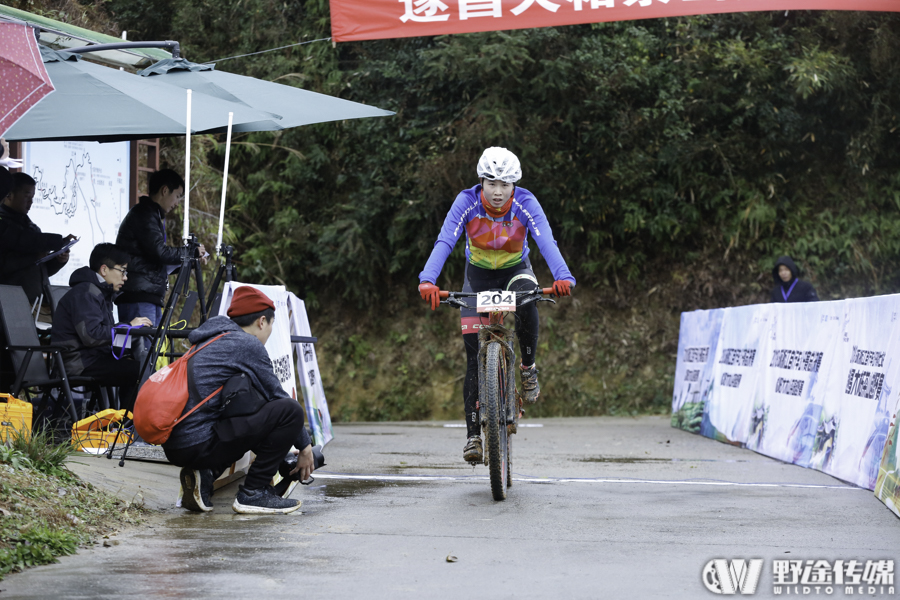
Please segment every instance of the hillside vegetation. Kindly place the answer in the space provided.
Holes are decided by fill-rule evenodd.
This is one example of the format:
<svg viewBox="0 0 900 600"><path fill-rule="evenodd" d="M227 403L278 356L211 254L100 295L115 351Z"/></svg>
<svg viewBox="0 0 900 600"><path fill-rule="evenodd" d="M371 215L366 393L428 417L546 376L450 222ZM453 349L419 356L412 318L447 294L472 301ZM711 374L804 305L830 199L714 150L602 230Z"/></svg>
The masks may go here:
<svg viewBox="0 0 900 600"><path fill-rule="evenodd" d="M282 132L238 135L233 143L225 241L235 246L242 281L284 284L307 301L331 408L336 419L460 418L463 354L453 311L430 312L414 291L422 268L455 193L476 183L474 164L485 146L507 146L523 160L522 185L538 196L578 283L574 298L542 308L540 367L545 401L533 411L544 416L667 411L672 385L680 311L765 301L778 255L792 254L824 299L897 292L900 281L900 161L898 109L900 94L900 17L886 13L789 11L705 16L490 33L337 44L320 40L330 35L328 1L224 0L83 0L79 17L115 33L127 28L130 39L178 39L189 61L216 60L306 41L291 48L218 62L217 68L293 85L395 111L392 117L314 125ZM192 205L217 215L225 139L197 137L193 143ZM11 4L61 18L74 18L77 1L23 0ZM438 282L443 288L461 288L462 247L460 242ZM194 227L211 247L216 223L198 213ZM182 169L182 141L173 140L164 147L168 163ZM533 260L547 286L550 278L533 248Z"/></svg>

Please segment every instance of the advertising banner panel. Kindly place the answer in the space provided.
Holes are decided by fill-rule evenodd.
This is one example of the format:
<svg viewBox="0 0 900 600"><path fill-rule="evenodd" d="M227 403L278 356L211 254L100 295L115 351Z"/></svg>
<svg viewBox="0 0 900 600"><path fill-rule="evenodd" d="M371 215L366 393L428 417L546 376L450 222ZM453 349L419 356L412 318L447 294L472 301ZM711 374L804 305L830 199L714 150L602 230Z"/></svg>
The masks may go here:
<svg viewBox="0 0 900 600"><path fill-rule="evenodd" d="M735 12L805 10L840 10L900 12L900 4L895 0L330 0L332 38L338 42L507 30L617 21Z"/></svg>
<svg viewBox="0 0 900 600"><path fill-rule="evenodd" d="M294 399L298 398L295 381L294 365L292 359L292 345L290 339L291 333L287 294L285 286L272 286L226 282L224 286L219 314L225 316L230 305L234 290L244 285L248 285L261 291L272 300L276 307L275 322L272 333L265 346L273 365L274 370L286 393Z"/></svg>
<svg viewBox="0 0 900 600"><path fill-rule="evenodd" d="M900 348L891 341L896 338L900 295L845 300L842 333L836 346L836 362L833 370L834 380L830 388L833 393L826 400L816 438L811 466L867 489L874 489L888 431L891 412L897 401L897 386L886 377L898 371L895 364L900 360Z"/></svg>
<svg viewBox="0 0 900 600"><path fill-rule="evenodd" d="M701 434L720 441L745 443L749 432L748 424L751 416L763 357L763 351L772 326L773 305L752 305L725 309L718 345L713 365L710 398L707 404L707 416L701 424Z"/></svg>
<svg viewBox="0 0 900 600"><path fill-rule="evenodd" d="M900 419L897 418L900 413L900 354L900 340L897 336L900 332L900 300L897 300L895 309L890 312L890 317L895 325L887 354L884 389L882 393L886 397L884 401L888 410L886 415L880 414L881 402L876 409L877 423L871 446L877 445L882 431L884 431L883 449L874 490L876 496L893 512L900 516Z"/></svg>
<svg viewBox="0 0 900 600"><path fill-rule="evenodd" d="M783 461L806 467L811 466L812 455L823 420L823 406L835 364L835 347L842 330L843 301L830 302L781 304L774 310L768 337L764 346L762 368L756 389L746 445L750 449Z"/></svg>
<svg viewBox="0 0 900 600"><path fill-rule="evenodd" d="M896 514L900 517L900 436L897 415L900 410L900 403L892 411L892 417L883 451L881 463L874 491L877 498Z"/></svg>
<svg viewBox="0 0 900 600"><path fill-rule="evenodd" d="M296 363L299 376L300 387L303 395L309 422L315 444L325 446L333 437L333 431L327 402L318 366L315 344L310 343L295 343L296 353ZM292 293L288 293L291 312L292 333L296 336L312 337L310 326L304 302Z"/></svg>
<svg viewBox="0 0 900 600"><path fill-rule="evenodd" d="M713 309L682 313L679 334L678 351L672 409L672 426L696 433L700 432L713 374L713 363L716 352L725 309Z"/></svg>

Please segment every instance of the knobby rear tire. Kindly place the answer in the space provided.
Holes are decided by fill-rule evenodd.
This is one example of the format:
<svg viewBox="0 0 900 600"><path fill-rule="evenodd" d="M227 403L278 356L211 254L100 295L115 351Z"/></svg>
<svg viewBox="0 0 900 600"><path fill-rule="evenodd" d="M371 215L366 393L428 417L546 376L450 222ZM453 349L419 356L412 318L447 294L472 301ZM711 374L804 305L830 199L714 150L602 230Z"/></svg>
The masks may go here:
<svg viewBox="0 0 900 600"><path fill-rule="evenodd" d="M503 500L507 497L508 471L508 439L505 404L508 378L505 356L499 343L491 343L488 347L486 355L484 393L486 397L482 398L481 405L484 409L486 417L485 428L485 438L492 495L494 500Z"/></svg>

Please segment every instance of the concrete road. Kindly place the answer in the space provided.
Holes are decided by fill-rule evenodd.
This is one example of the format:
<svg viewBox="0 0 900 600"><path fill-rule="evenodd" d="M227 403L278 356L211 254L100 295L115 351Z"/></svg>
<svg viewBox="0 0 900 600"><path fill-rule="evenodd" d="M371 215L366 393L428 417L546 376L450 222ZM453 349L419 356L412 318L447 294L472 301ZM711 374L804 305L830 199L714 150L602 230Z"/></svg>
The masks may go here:
<svg viewBox="0 0 900 600"><path fill-rule="evenodd" d="M664 417L526 420L514 439L514 482L506 502L492 501L485 467L471 468L460 460L465 434L460 423L355 424L335 426L335 440L325 448L327 464L312 485L293 494L303 500L302 513L269 517L236 515L230 508L236 483L216 492L214 513L198 515L170 507L177 491L177 468L146 463L130 463L122 470L106 459L85 459L74 468L87 479L131 499L140 493L149 506L165 507L149 525L123 533L112 548L99 547L0 581L0 599L19 598L237 598L269 600L313 596L340 598L712 598L700 575L710 559L765 559L755 597L774 597L773 560L900 560L900 520L868 492L818 472L780 463L752 452L672 429ZM825 587L805 593L801 585L796 595L827 596ZM867 597L893 597L884 585ZM831 597L845 597L845 586L835 586Z"/></svg>

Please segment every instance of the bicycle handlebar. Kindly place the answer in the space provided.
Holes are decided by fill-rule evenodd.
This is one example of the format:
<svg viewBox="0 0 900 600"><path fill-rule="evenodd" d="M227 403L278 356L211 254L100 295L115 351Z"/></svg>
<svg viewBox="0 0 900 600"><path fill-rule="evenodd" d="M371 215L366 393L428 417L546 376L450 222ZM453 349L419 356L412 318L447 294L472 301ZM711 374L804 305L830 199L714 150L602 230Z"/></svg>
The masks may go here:
<svg viewBox="0 0 900 600"><path fill-rule="evenodd" d="M536 289L520 292L516 292L516 305L520 308L535 302L547 302L556 303L553 297L547 298L541 297L545 295L552 296L555 294L553 288L534 288ZM475 308L461 299L477 297L478 294L473 292L452 292L444 290L439 290L440 304L444 304L453 306L463 309L470 309Z"/></svg>
<svg viewBox="0 0 900 600"><path fill-rule="evenodd" d="M477 294L473 292L453 292L454 296L463 297L475 297ZM541 288L540 290L541 294L546 295L553 295L554 291L552 287L548 288ZM445 299L449 298L451 292L444 290L439 290L439 296L441 299ZM526 293L524 292L518 292L521 293Z"/></svg>

